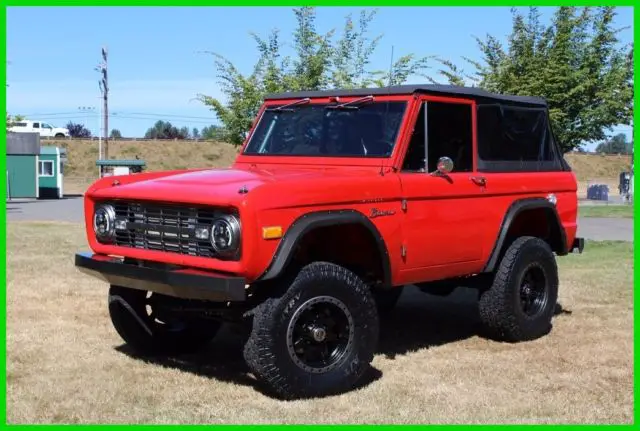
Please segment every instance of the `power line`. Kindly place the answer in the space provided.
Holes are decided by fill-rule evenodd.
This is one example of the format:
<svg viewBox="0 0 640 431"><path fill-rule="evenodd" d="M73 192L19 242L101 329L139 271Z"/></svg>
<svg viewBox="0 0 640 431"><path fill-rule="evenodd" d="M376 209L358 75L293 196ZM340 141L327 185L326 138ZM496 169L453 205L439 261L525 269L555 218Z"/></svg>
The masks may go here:
<svg viewBox="0 0 640 431"><path fill-rule="evenodd" d="M82 110L63 117L61 116L53 117L55 116L38 116L37 118L41 120L67 120L82 119L87 120L87 114L81 115ZM140 120L147 121L158 121L160 118L140 116L112 114L112 120L114 119ZM184 123L193 124L213 125L215 122L211 121L193 120L189 120Z"/></svg>
<svg viewBox="0 0 640 431"><path fill-rule="evenodd" d="M165 118L187 119L206 120L213 120L213 117L199 116L194 116L174 114L168 114L145 112L114 111L109 114L112 115L116 115L120 116L125 115L140 115L156 117ZM25 114L25 116L38 117L47 117L62 116L74 114L77 112L61 112L59 113L37 113Z"/></svg>

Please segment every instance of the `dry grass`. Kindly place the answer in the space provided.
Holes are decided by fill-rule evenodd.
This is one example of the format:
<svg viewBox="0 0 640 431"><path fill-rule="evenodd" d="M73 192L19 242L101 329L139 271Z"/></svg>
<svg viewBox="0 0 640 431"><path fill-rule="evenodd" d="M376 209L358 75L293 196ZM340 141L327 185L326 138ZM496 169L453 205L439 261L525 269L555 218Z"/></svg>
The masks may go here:
<svg viewBox="0 0 640 431"><path fill-rule="evenodd" d="M565 158L576 174L578 181L585 181L598 182L601 180L608 180L613 179L615 182L615 188L617 189L618 180L620 172L630 170L631 156L627 155L610 155L592 154L570 153L565 155Z"/></svg>
<svg viewBox="0 0 640 431"><path fill-rule="evenodd" d="M633 370L632 243L589 243L583 255L561 258L561 303L564 311L555 318L553 332L534 342L511 345L489 341L478 336L474 294L462 291L445 300L412 293L404 297L395 313L384 325L380 350L366 384L356 391L326 399L286 402L271 399L256 390L241 361L239 338L230 333L220 334L218 341L202 354L149 363L130 354L110 325L106 305L106 284L79 274L73 267L73 252L86 247L82 227L71 223L8 223L7 267L7 414L9 423L219 423L238 422L285 423L344 422L393 423L495 423L512 422L631 423L633 408Z"/></svg>
<svg viewBox="0 0 640 431"><path fill-rule="evenodd" d="M147 162L147 169L151 171L190 168L215 167L223 167L231 165L239 149L228 144L212 142L172 141L110 141L110 157L118 159L133 159L136 155ZM586 196L586 190L589 183L609 184L610 195L617 195L618 177L620 172L629 169L631 156L619 155L603 155L570 153L565 156L579 180L579 196ZM98 141L64 140L45 140L42 145L61 146L67 148L68 158L65 174L65 194L82 194L94 179L98 178L95 163L98 152Z"/></svg>

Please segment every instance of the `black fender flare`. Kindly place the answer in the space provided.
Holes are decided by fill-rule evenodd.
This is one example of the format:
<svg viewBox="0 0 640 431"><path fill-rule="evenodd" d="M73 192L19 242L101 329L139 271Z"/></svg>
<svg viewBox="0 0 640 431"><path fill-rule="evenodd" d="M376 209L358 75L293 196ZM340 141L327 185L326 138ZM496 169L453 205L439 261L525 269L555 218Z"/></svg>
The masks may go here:
<svg viewBox="0 0 640 431"><path fill-rule="evenodd" d="M391 286L391 270L388 250L384 239L375 225L361 212L354 210L330 210L313 212L305 214L296 219L287 230L280 243L268 267L257 281L263 281L276 278L281 274L292 259L292 254L299 242L305 234L318 227L357 223L365 227L373 236L381 257L384 286Z"/></svg>
<svg viewBox="0 0 640 431"><path fill-rule="evenodd" d="M545 198L525 198L513 202L508 209L504 217L494 246L487 262L482 272L492 272L498 263L499 258L510 227L517 215L522 212L528 210L542 208L551 211L552 216L550 222L555 223L561 238L561 250L556 251L558 255L563 255L567 254L566 237L566 233L563 227L555 205Z"/></svg>

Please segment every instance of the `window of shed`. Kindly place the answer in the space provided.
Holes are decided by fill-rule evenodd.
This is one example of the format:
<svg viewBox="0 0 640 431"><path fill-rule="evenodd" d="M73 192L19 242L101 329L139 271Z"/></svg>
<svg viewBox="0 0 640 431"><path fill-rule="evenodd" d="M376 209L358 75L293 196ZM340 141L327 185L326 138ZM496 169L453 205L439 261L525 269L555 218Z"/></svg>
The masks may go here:
<svg viewBox="0 0 640 431"><path fill-rule="evenodd" d="M44 160L46 161L39 161L39 167L38 172L39 176L44 177L50 177L54 175L53 165L53 161L49 160Z"/></svg>

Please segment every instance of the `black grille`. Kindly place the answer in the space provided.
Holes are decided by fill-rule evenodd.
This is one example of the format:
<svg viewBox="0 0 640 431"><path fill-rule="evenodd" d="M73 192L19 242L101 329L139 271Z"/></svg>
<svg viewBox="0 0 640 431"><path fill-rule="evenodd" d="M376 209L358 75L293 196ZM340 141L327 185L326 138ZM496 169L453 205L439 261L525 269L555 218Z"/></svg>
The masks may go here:
<svg viewBox="0 0 640 431"><path fill-rule="evenodd" d="M210 228L212 222L216 215L213 209L194 208L144 203L127 203L117 202L113 204L116 215L116 227L115 244L118 246L167 252L200 257L214 257L216 253L208 239L204 240L195 237L196 228ZM126 230L117 229L118 221L126 219Z"/></svg>

